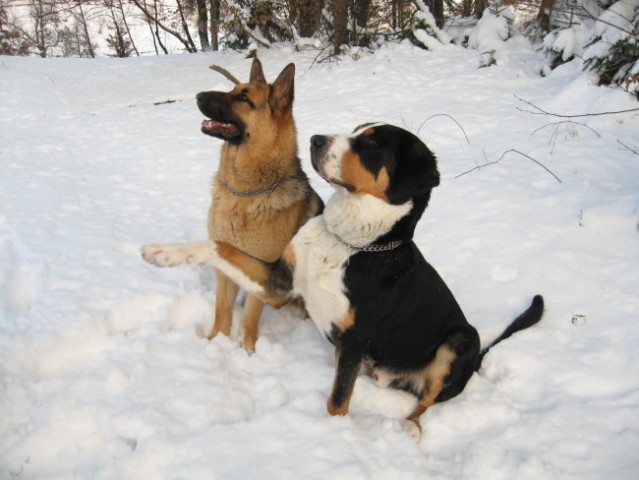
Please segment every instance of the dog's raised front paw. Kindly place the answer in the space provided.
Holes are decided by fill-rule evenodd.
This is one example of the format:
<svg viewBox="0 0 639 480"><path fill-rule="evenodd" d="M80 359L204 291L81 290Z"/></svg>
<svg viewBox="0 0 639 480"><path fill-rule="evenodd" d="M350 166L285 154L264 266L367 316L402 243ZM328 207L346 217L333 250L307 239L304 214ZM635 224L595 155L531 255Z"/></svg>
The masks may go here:
<svg viewBox="0 0 639 480"><path fill-rule="evenodd" d="M173 267L181 263L176 257L174 252L169 245L159 245L154 244L150 245L146 245L140 248L142 257L147 263L159 267Z"/></svg>

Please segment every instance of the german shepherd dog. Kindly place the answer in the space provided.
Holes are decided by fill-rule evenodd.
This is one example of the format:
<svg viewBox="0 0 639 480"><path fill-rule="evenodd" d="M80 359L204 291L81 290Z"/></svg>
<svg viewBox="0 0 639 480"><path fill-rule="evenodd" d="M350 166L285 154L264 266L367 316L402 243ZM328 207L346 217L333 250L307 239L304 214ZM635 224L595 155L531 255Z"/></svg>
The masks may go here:
<svg viewBox="0 0 639 480"><path fill-rule="evenodd" d="M206 134L224 140L221 150L219 168L212 181L212 201L208 215L208 232L210 240L227 242L263 262L273 262L280 258L286 246L298 230L308 219L317 215L323 210L323 202L310 185L300 165L293 112L295 65L291 64L285 67L273 84L267 84L260 61L256 57L252 63L249 82L236 85L230 92L210 91L197 93L197 105L206 118L201 125L201 131ZM230 335L233 309L239 286L219 270L216 273L216 297L214 326L206 337L210 339L220 333ZM264 303L250 294L246 298L243 321L244 329L242 346L249 351L254 351L258 335L258 326Z"/></svg>

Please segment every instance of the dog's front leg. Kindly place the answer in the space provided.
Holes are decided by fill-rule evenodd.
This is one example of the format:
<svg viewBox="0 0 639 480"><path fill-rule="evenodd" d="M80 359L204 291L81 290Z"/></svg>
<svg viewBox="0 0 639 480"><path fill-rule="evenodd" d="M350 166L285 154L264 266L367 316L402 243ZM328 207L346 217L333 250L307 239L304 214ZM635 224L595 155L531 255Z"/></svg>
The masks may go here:
<svg viewBox="0 0 639 480"><path fill-rule="evenodd" d="M327 410L330 415L347 415L349 406L355 383L357 377L364 357L365 347L362 341L356 336L351 328L343 334L336 350L336 370L332 390L327 402Z"/></svg>
<svg viewBox="0 0 639 480"><path fill-rule="evenodd" d="M235 283L262 301L275 307L279 307L288 301L293 293L292 274L293 265L284 258L279 259L275 262L268 263L254 257L227 243L219 241L205 241L191 244L180 244L148 245L141 248L142 257L147 262L158 267L170 267L182 264L196 264L214 267L222 272Z"/></svg>

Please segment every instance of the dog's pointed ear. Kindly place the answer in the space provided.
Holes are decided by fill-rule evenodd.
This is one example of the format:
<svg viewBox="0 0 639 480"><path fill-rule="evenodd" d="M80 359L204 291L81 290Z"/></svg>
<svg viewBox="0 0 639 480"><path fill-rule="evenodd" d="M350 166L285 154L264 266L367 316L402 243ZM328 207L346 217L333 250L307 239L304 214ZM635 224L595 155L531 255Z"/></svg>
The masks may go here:
<svg viewBox="0 0 639 480"><path fill-rule="evenodd" d="M294 97L294 84L295 66L292 62L284 68L272 85L270 100L273 109L278 115L292 108Z"/></svg>
<svg viewBox="0 0 639 480"><path fill-rule="evenodd" d="M258 58L256 56L253 60L251 68L249 82L252 83L265 84L267 83L264 75L262 65Z"/></svg>

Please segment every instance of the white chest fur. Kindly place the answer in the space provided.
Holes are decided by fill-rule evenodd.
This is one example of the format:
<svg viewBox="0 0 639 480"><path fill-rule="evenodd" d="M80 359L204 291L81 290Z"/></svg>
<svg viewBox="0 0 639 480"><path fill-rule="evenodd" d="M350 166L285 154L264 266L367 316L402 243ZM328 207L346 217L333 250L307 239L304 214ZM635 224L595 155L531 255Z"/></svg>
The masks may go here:
<svg viewBox="0 0 639 480"><path fill-rule="evenodd" d="M319 216L308 221L299 231L293 240L296 262L295 266L294 281L296 293L304 298L306 309L317 327L325 335L330 335L333 324L339 323L347 313L349 308L349 302L345 295L343 279L346 265L349 257L353 254L352 250L337 239L326 227L323 216Z"/></svg>
<svg viewBox="0 0 639 480"><path fill-rule="evenodd" d="M401 205L391 205L370 195L352 195L339 188L327 203L324 214L310 220L301 228L292 241L296 260L294 278L294 286L296 293L304 298L307 310L319 330L325 335L330 335L334 324L339 324L345 317L348 312L350 305L345 292L344 275L348 260L357 251L347 245L362 247L368 245L389 231L397 221L408 213L412 207L411 201Z"/></svg>

